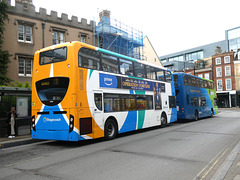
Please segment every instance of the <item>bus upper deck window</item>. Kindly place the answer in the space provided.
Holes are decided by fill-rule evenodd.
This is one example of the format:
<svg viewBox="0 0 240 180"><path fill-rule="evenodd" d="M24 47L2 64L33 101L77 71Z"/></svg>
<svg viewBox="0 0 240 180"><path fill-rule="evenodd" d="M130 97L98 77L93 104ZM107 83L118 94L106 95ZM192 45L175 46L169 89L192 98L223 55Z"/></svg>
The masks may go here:
<svg viewBox="0 0 240 180"><path fill-rule="evenodd" d="M133 63L134 62L130 61L124 59L120 59L120 63L119 61L120 65L120 72L121 74L125 74L129 76L133 76Z"/></svg>
<svg viewBox="0 0 240 180"><path fill-rule="evenodd" d="M99 70L100 68L100 53L94 50L89 49L85 48L81 48L79 51L78 61L79 65L79 67L89 68L91 69L95 69Z"/></svg>
<svg viewBox="0 0 240 180"><path fill-rule="evenodd" d="M157 80L161 81L165 81L165 75L164 70L159 69L158 71L157 69Z"/></svg>
<svg viewBox="0 0 240 180"><path fill-rule="evenodd" d="M165 74L166 78L166 82L172 82L172 74L168 71L165 72L166 76Z"/></svg>
<svg viewBox="0 0 240 180"><path fill-rule="evenodd" d="M115 73L119 73L118 66L118 58L110 55L104 54L102 54L102 67L103 71Z"/></svg>
<svg viewBox="0 0 240 180"><path fill-rule="evenodd" d="M134 66L135 76L138 77L143 77L144 79L145 75L145 66L144 65L137 62L134 62Z"/></svg>

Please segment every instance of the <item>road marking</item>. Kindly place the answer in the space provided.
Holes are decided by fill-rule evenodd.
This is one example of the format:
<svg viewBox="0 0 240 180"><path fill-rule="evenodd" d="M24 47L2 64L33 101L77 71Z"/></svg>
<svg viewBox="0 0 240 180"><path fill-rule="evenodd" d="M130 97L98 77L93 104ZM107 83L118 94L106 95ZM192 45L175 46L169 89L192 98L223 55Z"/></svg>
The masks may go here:
<svg viewBox="0 0 240 180"><path fill-rule="evenodd" d="M238 141L239 141L240 137L239 135L231 144L226 146L224 149L225 149L222 153L218 153L204 168L200 171L194 179L197 180L195 179L199 180L203 180L210 172L219 161L232 146L234 144ZM208 168L211 163L212 165L207 171L207 168ZM203 177L200 177L201 175L204 171L206 171L202 176ZM221 168L220 166L219 168Z"/></svg>
<svg viewBox="0 0 240 180"><path fill-rule="evenodd" d="M40 156L38 157L27 160L23 161L21 161L14 163L6 165L3 166L8 167L9 167L23 163L29 162L30 161L37 160L46 156Z"/></svg>
<svg viewBox="0 0 240 180"><path fill-rule="evenodd" d="M211 160L209 164L205 166L202 170L196 177L200 176L201 174L202 173L206 170L208 166L213 163L212 167L210 167L208 171L203 174L203 176L198 180L203 180L209 173L218 162L225 154L227 152L228 148L219 156L219 154L215 157L214 156L213 160ZM215 158L216 160L216 157L218 157L216 161ZM212 162L215 160L215 162L214 163Z"/></svg>

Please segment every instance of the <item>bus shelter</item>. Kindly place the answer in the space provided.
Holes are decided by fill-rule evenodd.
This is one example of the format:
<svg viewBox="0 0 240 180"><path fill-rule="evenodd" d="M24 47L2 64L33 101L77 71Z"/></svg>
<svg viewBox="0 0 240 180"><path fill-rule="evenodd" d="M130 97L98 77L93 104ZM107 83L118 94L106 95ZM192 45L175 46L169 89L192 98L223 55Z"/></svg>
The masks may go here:
<svg viewBox="0 0 240 180"><path fill-rule="evenodd" d="M15 126L16 135L19 135L30 134L31 116L31 88L10 87L0 87L0 137L4 137L8 136L8 130L9 126L7 122L7 116L11 109L11 107L15 107L16 108L17 116Z"/></svg>

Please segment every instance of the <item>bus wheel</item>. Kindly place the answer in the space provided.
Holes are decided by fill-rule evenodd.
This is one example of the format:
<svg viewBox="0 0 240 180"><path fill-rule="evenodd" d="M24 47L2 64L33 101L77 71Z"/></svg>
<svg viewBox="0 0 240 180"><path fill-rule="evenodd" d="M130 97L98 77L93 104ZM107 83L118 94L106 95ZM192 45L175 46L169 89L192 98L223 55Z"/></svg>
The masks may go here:
<svg viewBox="0 0 240 180"><path fill-rule="evenodd" d="M161 116L161 123L160 127L163 128L167 125L167 118L165 114L163 113Z"/></svg>
<svg viewBox="0 0 240 180"><path fill-rule="evenodd" d="M199 117L198 116L198 111L197 110L195 111L194 120L197 121Z"/></svg>
<svg viewBox="0 0 240 180"><path fill-rule="evenodd" d="M116 122L112 119L110 119L106 122L104 130L104 136L106 140L111 140L115 138L117 134L117 126Z"/></svg>
<svg viewBox="0 0 240 180"><path fill-rule="evenodd" d="M214 114L213 109L211 109L211 118L212 118Z"/></svg>

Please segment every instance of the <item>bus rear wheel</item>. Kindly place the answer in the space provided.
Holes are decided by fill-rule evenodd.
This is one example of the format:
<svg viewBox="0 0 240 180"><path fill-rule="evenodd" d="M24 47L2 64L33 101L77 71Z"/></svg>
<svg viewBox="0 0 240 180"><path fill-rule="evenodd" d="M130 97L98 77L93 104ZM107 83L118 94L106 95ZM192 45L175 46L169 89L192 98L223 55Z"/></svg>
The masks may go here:
<svg viewBox="0 0 240 180"><path fill-rule="evenodd" d="M167 118L165 114L163 113L161 116L161 123L160 127L163 128L167 125Z"/></svg>
<svg viewBox="0 0 240 180"><path fill-rule="evenodd" d="M117 126L116 121L112 120L114 119L110 119L106 122L104 130L104 136L106 140L111 140L115 138L116 138L117 134Z"/></svg>
<svg viewBox="0 0 240 180"><path fill-rule="evenodd" d="M214 114L213 109L211 109L211 118L212 118Z"/></svg>

